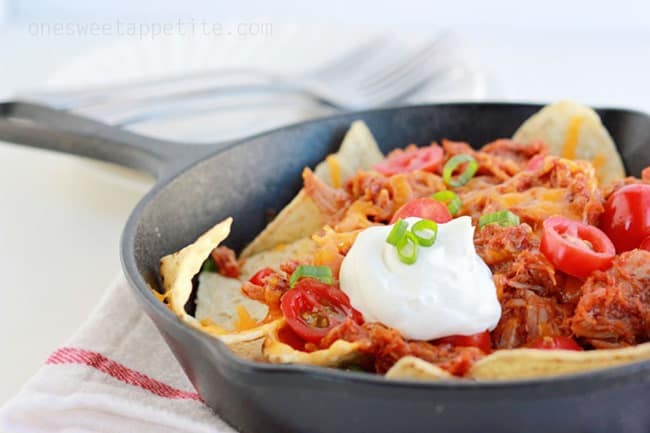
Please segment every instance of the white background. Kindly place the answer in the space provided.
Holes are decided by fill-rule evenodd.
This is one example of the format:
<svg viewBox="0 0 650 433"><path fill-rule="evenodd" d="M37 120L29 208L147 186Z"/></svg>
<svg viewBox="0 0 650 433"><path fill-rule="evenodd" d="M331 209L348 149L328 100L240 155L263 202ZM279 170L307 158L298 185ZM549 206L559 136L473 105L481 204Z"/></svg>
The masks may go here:
<svg viewBox="0 0 650 433"><path fill-rule="evenodd" d="M243 5L233 1L119 1L103 2L59 0L55 1L0 1L0 21L0 93L6 98L17 92L38 88L82 53L101 49L115 37L60 37L29 34L29 25L38 22L109 22L115 19L151 22L195 17L217 22L262 21L276 24L293 21L325 24L322 40L335 39L338 25L357 26L359 35L382 29L415 38L451 27L465 39L477 64L489 81L491 99L548 101L569 97L586 103L637 108L650 112L650 3L642 1L574 2L564 1L440 2L405 0L395 2L357 1L299 2L254 0ZM123 223L142 193L95 175L75 158L0 143L0 294L0 403L11 396L57 346L79 326L106 287L119 271L118 241Z"/></svg>

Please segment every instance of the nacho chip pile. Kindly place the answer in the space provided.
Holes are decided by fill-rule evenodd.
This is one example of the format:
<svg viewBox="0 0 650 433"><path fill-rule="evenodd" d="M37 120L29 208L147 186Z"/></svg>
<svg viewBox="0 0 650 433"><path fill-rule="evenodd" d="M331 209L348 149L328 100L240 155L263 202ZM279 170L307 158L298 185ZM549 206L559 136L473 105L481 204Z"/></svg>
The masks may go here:
<svg viewBox="0 0 650 433"><path fill-rule="evenodd" d="M261 269L268 267L275 269L289 260L316 257L325 262L348 248L354 240L355 231L339 233L327 225L332 220L303 188L241 255L241 272L239 278L228 278L215 273L201 273L202 265L211 252L226 239L231 229L232 218L224 220L202 235L193 244L161 259L163 299L178 318L189 325L221 340L239 355L250 359L274 363L294 363L336 368L354 364L365 357L360 343L338 340L325 349L306 351L294 348L278 335L286 325L284 317L271 317L267 305L247 297L241 290L243 283ZM614 143L594 111L569 101L547 106L523 124L515 134L514 141L526 144L542 140L549 148L551 154L570 159L584 159L592 163L601 184L611 183L625 176L623 166ZM508 380L576 373L650 359L650 342L638 346L581 352L520 349L499 350L478 360L465 375L465 379L484 380ZM358 121L353 123L337 153L329 156L314 169L315 181L337 188L360 170L368 170L384 158L366 125ZM420 358L411 355L400 358L386 373L386 378L396 380L461 380L441 368ZM498 197L475 197L484 206L492 200L497 207L504 200L522 200L517 194L517 186L513 185L512 191L506 190ZM192 278L200 273L195 317L186 313L185 308L193 289ZM357 224L339 216L339 224ZM539 209L530 209L533 218ZM573 163L567 162L569 172Z"/></svg>

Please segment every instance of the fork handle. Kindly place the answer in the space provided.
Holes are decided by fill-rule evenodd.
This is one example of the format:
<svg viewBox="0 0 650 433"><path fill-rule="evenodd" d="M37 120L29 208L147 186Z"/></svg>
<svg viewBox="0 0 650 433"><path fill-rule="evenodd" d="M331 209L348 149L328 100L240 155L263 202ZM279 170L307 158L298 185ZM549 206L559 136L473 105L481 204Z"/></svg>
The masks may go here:
<svg viewBox="0 0 650 433"><path fill-rule="evenodd" d="M250 96L256 97L283 94L293 94L298 95L316 104L337 109L341 108L334 102L322 96L318 93L304 88L297 84L286 81L277 81L272 83L236 86L220 86L202 89L201 91L170 95L164 95L139 101L117 101L82 110L84 114L94 118L98 118L112 125L126 127L145 122L158 121L170 118L179 118L229 109L238 108L260 102L251 100Z"/></svg>
<svg viewBox="0 0 650 433"><path fill-rule="evenodd" d="M268 71L254 68L229 68L197 72L196 73L144 81L125 82L121 84L100 86L77 90L33 92L19 96L21 100L33 101L59 109L75 110L116 100L140 100L142 94L157 95L169 94L176 87L192 87L192 83L202 83L218 81L230 76L236 77L240 79L244 78L251 82L266 82L278 79L278 75Z"/></svg>

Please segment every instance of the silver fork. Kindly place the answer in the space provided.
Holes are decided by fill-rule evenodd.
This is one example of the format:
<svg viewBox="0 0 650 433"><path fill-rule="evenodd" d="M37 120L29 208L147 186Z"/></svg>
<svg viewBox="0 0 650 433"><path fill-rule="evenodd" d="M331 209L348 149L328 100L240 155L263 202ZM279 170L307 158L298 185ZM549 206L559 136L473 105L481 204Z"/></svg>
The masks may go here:
<svg viewBox="0 0 650 433"><path fill-rule="evenodd" d="M203 112L218 108L225 97L253 92L296 92L338 109L354 109L385 105L403 98L416 91L438 73L447 69L451 66L445 53L450 37L446 36L427 43L412 53L394 54L386 37L374 39L328 64L300 76L282 76L258 70L223 70L143 83L136 83L63 94L46 94L36 95L36 99L62 109L73 110L123 126L146 121L193 115L195 108ZM227 75L254 79L243 84L222 84ZM217 77L222 83L215 84ZM204 104L195 104L201 99Z"/></svg>
<svg viewBox="0 0 650 433"><path fill-rule="evenodd" d="M271 71L252 68L225 68L162 78L75 90L31 93L20 97L23 99L45 103L55 108L66 110L82 110L87 108L117 104L126 104L162 101L172 98L196 96L211 90L217 92L242 91L272 83L282 83L290 81L311 80L328 80L340 71L373 61L391 41L385 35L373 38L321 67L304 73L301 77L283 76ZM222 84L229 78L236 78L240 84Z"/></svg>

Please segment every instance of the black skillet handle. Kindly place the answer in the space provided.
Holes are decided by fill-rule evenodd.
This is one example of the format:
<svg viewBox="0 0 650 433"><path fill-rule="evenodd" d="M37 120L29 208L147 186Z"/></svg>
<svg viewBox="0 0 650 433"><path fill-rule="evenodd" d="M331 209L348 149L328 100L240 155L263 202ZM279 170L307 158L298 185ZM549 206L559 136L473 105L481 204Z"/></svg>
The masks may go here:
<svg viewBox="0 0 650 433"><path fill-rule="evenodd" d="M147 137L66 112L41 105L24 102L0 102L0 140L51 150L78 155L113 163L147 172L159 178L185 162L198 159L199 155L208 153L215 146L190 145Z"/></svg>

